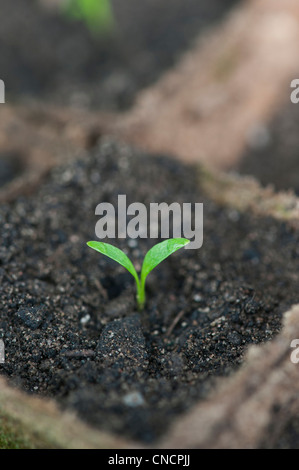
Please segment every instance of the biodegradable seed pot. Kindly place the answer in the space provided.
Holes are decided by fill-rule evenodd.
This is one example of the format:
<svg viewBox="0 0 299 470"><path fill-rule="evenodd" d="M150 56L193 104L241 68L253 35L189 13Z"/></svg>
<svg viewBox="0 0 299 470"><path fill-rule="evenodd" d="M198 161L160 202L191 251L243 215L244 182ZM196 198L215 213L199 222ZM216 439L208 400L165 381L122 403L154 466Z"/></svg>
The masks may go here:
<svg viewBox="0 0 299 470"><path fill-rule="evenodd" d="M298 282L299 201L294 192L276 193L277 188L298 190L297 105L291 102L282 110L281 103L290 93L290 82L297 56L299 9L294 0L274 1L196 0L163 2L159 0L36 0L1 0L2 15L0 73L0 448L112 449L109 463L143 462L139 456L127 461L118 449L157 449L153 463L164 463L162 449L241 448L298 448L299 424L299 388L298 373L299 323ZM184 460L168 457L167 462L189 466L189 453L180 453ZM257 176L257 180L219 171L229 169ZM269 43L276 54L269 61ZM262 188L259 183L276 185Z"/></svg>

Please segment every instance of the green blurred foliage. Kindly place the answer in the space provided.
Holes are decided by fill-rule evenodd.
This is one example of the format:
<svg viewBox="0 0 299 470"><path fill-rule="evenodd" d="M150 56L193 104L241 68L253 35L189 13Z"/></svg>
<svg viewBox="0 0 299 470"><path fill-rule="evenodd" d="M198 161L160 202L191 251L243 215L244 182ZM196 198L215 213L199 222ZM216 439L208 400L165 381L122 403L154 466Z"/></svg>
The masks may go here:
<svg viewBox="0 0 299 470"><path fill-rule="evenodd" d="M115 26L115 22L111 5L110 0L68 0L63 7L64 12L69 18L83 21L91 32L93 34L99 36L110 34L113 32Z"/></svg>

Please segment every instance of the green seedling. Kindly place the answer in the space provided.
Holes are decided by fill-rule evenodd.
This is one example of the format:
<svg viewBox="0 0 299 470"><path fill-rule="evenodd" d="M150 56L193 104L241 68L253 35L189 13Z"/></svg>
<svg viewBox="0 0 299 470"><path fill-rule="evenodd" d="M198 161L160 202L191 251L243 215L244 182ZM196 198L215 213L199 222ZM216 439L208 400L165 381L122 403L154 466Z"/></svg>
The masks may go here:
<svg viewBox="0 0 299 470"><path fill-rule="evenodd" d="M117 262L129 271L136 281L137 293L136 300L137 298L138 309L141 310L144 308L146 296L145 293L145 286L146 278L153 269L165 259L173 253L188 244L190 240L183 238L176 238L172 239L169 239L157 244L150 249L145 256L142 266L140 277L138 275L136 270L131 261L125 253L116 247L110 244L102 242L91 241L86 244L91 248L103 254Z"/></svg>
<svg viewBox="0 0 299 470"><path fill-rule="evenodd" d="M68 0L63 7L65 15L69 18L83 21L91 32L93 35L106 35L114 30L114 18L110 0Z"/></svg>

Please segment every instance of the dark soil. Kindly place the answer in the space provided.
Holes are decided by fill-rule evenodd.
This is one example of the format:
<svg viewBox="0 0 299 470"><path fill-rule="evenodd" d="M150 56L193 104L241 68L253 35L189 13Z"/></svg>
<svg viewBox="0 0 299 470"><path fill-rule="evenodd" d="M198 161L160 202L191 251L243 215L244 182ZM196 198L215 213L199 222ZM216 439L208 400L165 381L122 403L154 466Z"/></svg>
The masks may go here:
<svg viewBox="0 0 299 470"><path fill-rule="evenodd" d="M293 189L299 196L299 136L298 132L299 120L299 104L293 104L291 101L282 108L274 119L267 126L261 125L257 127L241 160L238 169L240 173L245 174L253 175L264 185L272 185L278 190L284 190Z"/></svg>
<svg viewBox="0 0 299 470"><path fill-rule="evenodd" d="M31 393L54 397L63 409L70 407L84 420L97 427L150 443L163 434L176 416L190 408L195 402L208 396L219 378L233 373L240 365L249 344L271 340L280 330L282 313L291 305L298 302L299 233L286 224L220 207L204 197L197 183L197 170L166 158L143 155L123 145L105 139L89 154L84 155L73 164L57 168L34 196L0 208L0 333L6 345L6 362L1 368L1 373L9 378L12 383ZM200 250L180 250L162 263L148 277L146 309L140 314L136 311L134 281L130 274L115 262L89 249L86 242L95 238L95 206L104 201L117 205L117 194L127 194L127 203L142 202L148 206L151 202L204 202L204 243ZM159 240L117 240L109 241L125 250L138 268L148 248Z"/></svg>
<svg viewBox="0 0 299 470"><path fill-rule="evenodd" d="M21 174L23 170L24 164L23 164L21 156L15 152L8 151L10 152L0 152L0 188Z"/></svg>
<svg viewBox="0 0 299 470"><path fill-rule="evenodd" d="M299 421L298 416L294 416L286 425L280 434L273 446L276 449L285 449L283 450L290 449L299 449L299 443L298 439L299 433Z"/></svg>
<svg viewBox="0 0 299 470"><path fill-rule="evenodd" d="M115 34L110 37L98 39L92 36L84 24L69 21L60 14L42 9L38 2L31 0L0 0L1 15L2 19L0 33L0 66L1 78L5 81L7 94L11 100L19 96L48 100L52 103L117 110L128 108L132 103L137 92L142 88L151 84L167 69L173 65L184 51L190 47L194 38L208 26L222 17L239 0L189 0L185 3L180 0L168 0L164 2L160 0L112 0L117 27Z"/></svg>

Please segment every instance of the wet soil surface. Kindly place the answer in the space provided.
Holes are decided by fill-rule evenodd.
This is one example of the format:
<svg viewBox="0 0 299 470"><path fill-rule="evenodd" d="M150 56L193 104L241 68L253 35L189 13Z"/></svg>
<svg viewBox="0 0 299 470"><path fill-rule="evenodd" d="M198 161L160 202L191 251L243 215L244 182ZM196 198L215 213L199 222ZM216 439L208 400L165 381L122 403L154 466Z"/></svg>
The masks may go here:
<svg viewBox="0 0 299 470"><path fill-rule="evenodd" d="M30 393L54 397L62 408L72 408L84 420L98 428L111 431L149 443L153 442L167 430L174 418L188 409L197 401L209 396L219 378L232 374L240 366L248 345L271 340L280 330L282 313L292 304L298 302L299 232L286 224L220 207L204 197L197 182L197 169L162 157L145 155L105 138L89 153L84 155L72 164L56 168L35 195L0 208L0 334L6 346L6 361L0 371L15 385ZM148 277L146 309L140 314L136 309L134 280L126 270L113 261L86 247L86 241L95 239L94 231L97 220L95 209L100 202L111 202L116 208L118 194L127 194L127 203L142 202L148 207L151 202L204 202L204 244L199 250L179 250L153 271ZM118 239L109 241L125 250L139 270L145 252L159 240L144 239Z"/></svg>
<svg viewBox="0 0 299 470"><path fill-rule="evenodd" d="M249 139L249 144L239 164L238 171L242 174L254 175L264 186L268 185L272 185L278 190L285 190L292 189L299 196L299 137L298 133L299 119L299 104L295 104L291 102L284 105L279 112L267 126L262 125L258 125Z"/></svg>
<svg viewBox="0 0 299 470"><path fill-rule="evenodd" d="M0 64L1 78L6 82L6 92L11 100L18 96L30 96L36 99L48 100L52 103L117 110L128 108L132 103L137 92L142 88L151 84L167 69L173 65L184 51L190 47L194 38L208 26L220 19L239 0L189 0L185 2L178 0L169 0L165 2L158 0L112 0L116 29L114 35L104 38L95 38L83 24L70 21L60 14L42 8L39 3L31 0L0 0L1 15L2 19L0 34Z"/></svg>

